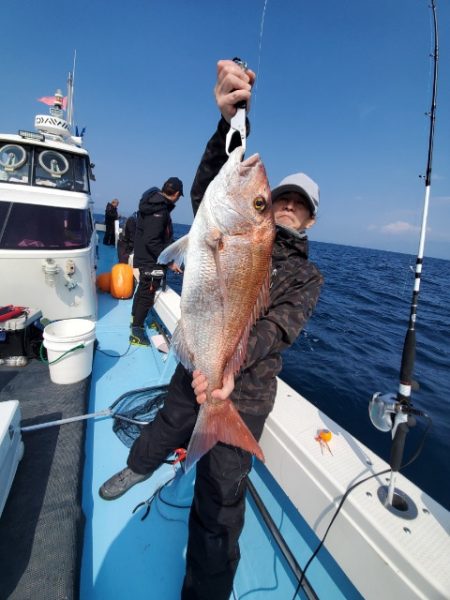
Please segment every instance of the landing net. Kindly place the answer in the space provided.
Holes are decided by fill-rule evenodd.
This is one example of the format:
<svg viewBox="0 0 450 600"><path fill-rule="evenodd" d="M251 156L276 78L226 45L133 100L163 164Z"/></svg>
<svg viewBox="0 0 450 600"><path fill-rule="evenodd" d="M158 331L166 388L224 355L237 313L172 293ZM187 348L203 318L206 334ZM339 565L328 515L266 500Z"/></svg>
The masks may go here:
<svg viewBox="0 0 450 600"><path fill-rule="evenodd" d="M143 426L153 421L157 413L163 405L167 395L168 385L161 385L129 391L119 397L110 407L111 415L113 419L113 431L126 447L131 447L136 438L140 435Z"/></svg>

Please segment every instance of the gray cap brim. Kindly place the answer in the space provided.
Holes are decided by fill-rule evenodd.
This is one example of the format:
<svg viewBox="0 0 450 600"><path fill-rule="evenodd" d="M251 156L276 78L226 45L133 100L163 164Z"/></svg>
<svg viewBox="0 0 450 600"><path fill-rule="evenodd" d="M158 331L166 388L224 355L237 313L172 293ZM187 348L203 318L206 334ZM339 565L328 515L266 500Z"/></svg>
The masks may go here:
<svg viewBox="0 0 450 600"><path fill-rule="evenodd" d="M317 211L317 207L310 195L301 187L297 185L293 184L286 184L278 186L271 191L272 202L276 201L276 198L285 193L292 192L298 193L305 198L308 202L310 212L312 216L315 216Z"/></svg>

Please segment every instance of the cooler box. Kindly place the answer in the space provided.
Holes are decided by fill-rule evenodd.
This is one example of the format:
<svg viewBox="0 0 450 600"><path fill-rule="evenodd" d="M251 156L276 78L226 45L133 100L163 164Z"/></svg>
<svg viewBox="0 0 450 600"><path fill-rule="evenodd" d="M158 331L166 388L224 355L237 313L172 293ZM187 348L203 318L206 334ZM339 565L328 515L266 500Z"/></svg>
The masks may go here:
<svg viewBox="0 0 450 600"><path fill-rule="evenodd" d="M42 331L36 325L43 313L39 310L31 308L27 308L24 314L5 321L0 321L0 359L6 359L12 357L26 357L31 358L37 356L35 346L38 346L42 337Z"/></svg>
<svg viewBox="0 0 450 600"><path fill-rule="evenodd" d="M21 436L20 426L21 416L19 404L18 400L9 400L0 403L0 518L4 508L19 462L23 456L24 448Z"/></svg>

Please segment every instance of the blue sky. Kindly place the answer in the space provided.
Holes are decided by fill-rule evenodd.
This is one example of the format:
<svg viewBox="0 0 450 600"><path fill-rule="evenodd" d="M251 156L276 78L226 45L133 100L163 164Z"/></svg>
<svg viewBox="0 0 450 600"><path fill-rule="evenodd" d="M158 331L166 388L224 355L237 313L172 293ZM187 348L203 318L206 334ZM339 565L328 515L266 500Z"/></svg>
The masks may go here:
<svg viewBox="0 0 450 600"><path fill-rule="evenodd" d="M318 182L322 191L319 219L310 236L314 240L412 253L417 252L424 195L424 181L418 175L425 173L429 122L425 114L430 108L432 77L431 13L426 0L226 0L140 0L105 0L49 3L38 0L8 2L8 26L2 29L2 84L0 90L0 132L10 132L33 127L34 115L48 110L35 99L52 94L58 86L64 90L76 48L75 121L86 129L85 144L96 167L93 194L97 211L102 211L108 199L119 198L121 214L128 215L136 208L142 191L175 175L182 179L188 192L205 144L219 119L212 92L218 59L240 56L259 74L251 114L252 129L246 156L259 151L273 187L287 174L303 170ZM450 0L437 0L440 35L440 74L430 210L425 255L450 258ZM175 222L190 224L192 215L188 193L173 212Z"/></svg>

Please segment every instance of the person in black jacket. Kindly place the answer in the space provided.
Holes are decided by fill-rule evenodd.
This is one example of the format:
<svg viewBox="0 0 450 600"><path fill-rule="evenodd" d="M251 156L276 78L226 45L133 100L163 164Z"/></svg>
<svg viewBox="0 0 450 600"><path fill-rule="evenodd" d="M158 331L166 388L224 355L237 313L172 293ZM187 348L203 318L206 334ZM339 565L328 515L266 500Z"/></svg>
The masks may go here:
<svg viewBox="0 0 450 600"><path fill-rule="evenodd" d="M284 178L272 191L273 208L276 225L276 237L273 250L269 306L265 314L258 319L250 333L245 363L236 377L230 376L224 380L222 389L213 391L213 396L224 399L230 396L244 421L256 439L260 439L265 422L275 400L278 375L282 367L281 352L293 344L315 308L323 281L320 271L308 259L308 243L305 231L314 224L319 204L319 189L316 183L302 172ZM181 596L182 600L228 600L232 591L233 581L240 557L238 541L244 522L246 483L252 464L252 455L238 448L218 443L197 462L194 496L190 514L185 576ZM98 492L105 500L114 500L151 475L172 450L183 445L192 433L200 404L205 401L206 379L200 372L189 373L182 365L178 365L170 383L165 403L153 422L146 426L131 448L126 467L103 484ZM215 89L216 99L222 114L217 130L207 144L191 190L191 197L194 213L198 208L208 185L226 161L225 142L229 120L236 111L235 104L241 100L249 101L255 76L252 71L244 71L232 61L219 61L218 77ZM239 137L232 138L234 147L241 142Z"/></svg>
<svg viewBox="0 0 450 600"><path fill-rule="evenodd" d="M105 211L105 225L106 229L103 240L103 244L108 245L115 245L115 222L119 217L117 207L118 209L119 201L118 199L114 199L107 204Z"/></svg>
<svg viewBox="0 0 450 600"><path fill-rule="evenodd" d="M175 208L175 204L183 194L183 183L176 177L171 177L164 184L161 190L156 187L151 188L144 192L140 200L134 241L134 252L133 267L139 269L139 283L132 303L132 322L130 342L135 345L148 346L150 343L144 325L149 310L153 305L156 292L159 288L165 273L166 266L157 264L158 255L173 241L173 227L170 213ZM181 272L177 264L173 263L167 266L175 272Z"/></svg>
<svg viewBox="0 0 450 600"><path fill-rule="evenodd" d="M128 264L130 255L134 252L134 241L137 221L138 211L136 211L127 218L123 229L119 236L117 247L118 257L119 263Z"/></svg>

